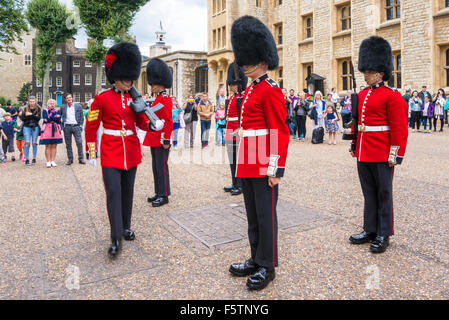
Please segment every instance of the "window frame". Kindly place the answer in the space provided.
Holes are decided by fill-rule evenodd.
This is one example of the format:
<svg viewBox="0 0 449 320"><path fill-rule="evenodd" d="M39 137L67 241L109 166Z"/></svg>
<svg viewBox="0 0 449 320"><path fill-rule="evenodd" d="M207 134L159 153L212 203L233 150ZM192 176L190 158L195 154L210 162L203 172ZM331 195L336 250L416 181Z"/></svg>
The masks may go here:
<svg viewBox="0 0 449 320"><path fill-rule="evenodd" d="M383 0L384 7L385 21L390 21L401 18L401 5L400 0ZM393 14L393 17L389 19L388 16L388 11L391 10L392 10ZM390 6L387 1L391 1L392 3Z"/></svg>
<svg viewBox="0 0 449 320"><path fill-rule="evenodd" d="M73 60L73 67L76 68L80 68L81 64L80 60Z"/></svg>
<svg viewBox="0 0 449 320"><path fill-rule="evenodd" d="M389 81L388 80L388 85L395 88L400 89L402 88L402 58L401 51L394 51L393 54L393 68L392 75Z"/></svg>
<svg viewBox="0 0 449 320"><path fill-rule="evenodd" d="M73 85L76 86L80 86L81 82L81 75L79 74L73 74ZM76 82L75 80L78 76L78 81Z"/></svg>
<svg viewBox="0 0 449 320"><path fill-rule="evenodd" d="M84 82L86 86L91 86L93 81L93 79L92 74L85 74L85 82ZM90 79L90 81L87 80Z"/></svg>

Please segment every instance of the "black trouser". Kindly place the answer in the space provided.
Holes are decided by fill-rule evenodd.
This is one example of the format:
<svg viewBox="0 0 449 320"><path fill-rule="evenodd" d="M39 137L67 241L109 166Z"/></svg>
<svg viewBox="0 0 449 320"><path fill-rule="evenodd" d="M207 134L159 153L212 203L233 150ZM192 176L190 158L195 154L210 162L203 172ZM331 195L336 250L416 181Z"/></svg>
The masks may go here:
<svg viewBox="0 0 449 320"><path fill-rule="evenodd" d="M134 185L137 167L131 168L129 171L112 168L102 167L103 177L107 200L107 208L111 229L111 240L121 240L123 235L124 230L131 228L131 219L133 203Z"/></svg>
<svg viewBox="0 0 449 320"><path fill-rule="evenodd" d="M2 146L3 152L5 155L6 157L7 152L12 153L16 152L15 151L14 146L14 136L10 137L6 140L2 140L4 139L0 136L0 138L2 141Z"/></svg>
<svg viewBox="0 0 449 320"><path fill-rule="evenodd" d="M439 119L441 122L441 127L440 131L443 131L444 124L444 120L443 116L435 116L433 121L434 125L434 131L438 130L437 129L437 123Z"/></svg>
<svg viewBox="0 0 449 320"><path fill-rule="evenodd" d="M305 138L306 136L306 121L307 117L305 114L304 116L298 115L300 116L296 116L297 130L298 134L297 137L300 138Z"/></svg>
<svg viewBox="0 0 449 320"><path fill-rule="evenodd" d="M372 163L364 162L358 162L357 166L360 181L365 201L364 206L364 231L386 237L394 234L393 193L393 186L394 168L391 168L387 162Z"/></svg>
<svg viewBox="0 0 449 320"><path fill-rule="evenodd" d="M169 153L169 149L165 149L162 147L151 147L152 162L152 166L154 179L154 187L156 195L162 197L168 197L171 193L170 188L170 184L168 163Z"/></svg>
<svg viewBox="0 0 449 320"><path fill-rule="evenodd" d="M82 130L80 126L78 125L65 125L64 128L64 135L66 146L67 152L67 156L69 161L73 161L72 139L72 134L74 135L78 153L78 160L81 160L80 161L84 159L84 154L82 140Z"/></svg>
<svg viewBox="0 0 449 320"><path fill-rule="evenodd" d="M268 176L261 178L242 178L245 205L247 213L248 227L248 236L251 249L251 257L258 265L270 268L278 266L278 251L277 247L278 229L277 214L276 210L279 186L272 188L268 186Z"/></svg>
<svg viewBox="0 0 449 320"><path fill-rule="evenodd" d="M232 186L235 188L242 188L242 179L240 178L236 178L236 170L237 160L238 142L236 141L226 141L227 151L228 157L230 164L232 182Z"/></svg>
<svg viewBox="0 0 449 320"><path fill-rule="evenodd" d="M414 129L416 123L416 129L419 130L420 128L421 118L421 114L423 114L419 111L411 111L412 123L412 128Z"/></svg>

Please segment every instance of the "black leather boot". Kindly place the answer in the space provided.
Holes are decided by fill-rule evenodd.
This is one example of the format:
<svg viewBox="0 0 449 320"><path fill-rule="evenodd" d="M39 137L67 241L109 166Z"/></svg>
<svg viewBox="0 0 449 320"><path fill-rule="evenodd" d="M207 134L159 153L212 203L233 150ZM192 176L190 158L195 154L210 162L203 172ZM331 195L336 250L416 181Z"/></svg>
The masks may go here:
<svg viewBox="0 0 449 320"><path fill-rule="evenodd" d="M389 237L387 237L377 236L371 244L370 249L371 252L376 253L384 253L389 245Z"/></svg>
<svg viewBox="0 0 449 320"><path fill-rule="evenodd" d="M131 241L135 240L135 235L134 231L130 229L126 229L124 232L124 239L127 241Z"/></svg>
<svg viewBox="0 0 449 320"><path fill-rule="evenodd" d="M115 258L119 253L121 250L121 241L119 240L112 240L111 246L110 247L108 251L108 253L111 258Z"/></svg>
<svg viewBox="0 0 449 320"><path fill-rule="evenodd" d="M275 279L275 268L259 267L259 268L253 275L249 277L247 281L247 285L250 290L261 290L265 288L269 283Z"/></svg>
<svg viewBox="0 0 449 320"><path fill-rule="evenodd" d="M225 186L224 189L225 192L231 192L234 188L234 186Z"/></svg>
<svg viewBox="0 0 449 320"><path fill-rule="evenodd" d="M239 195L243 193L243 190L240 188L235 188L231 190L231 195L235 196Z"/></svg>
<svg viewBox="0 0 449 320"><path fill-rule="evenodd" d="M374 233L368 233L364 231L362 233L350 236L349 240L350 240L351 243L356 244L362 244L370 242L376 237L376 234Z"/></svg>
<svg viewBox="0 0 449 320"><path fill-rule="evenodd" d="M151 203L158 199L158 197L159 196L155 195L151 197L148 197L147 201L150 203Z"/></svg>
<svg viewBox="0 0 449 320"><path fill-rule="evenodd" d="M168 204L169 200L168 201L168 197L159 197L154 201L153 200L152 205L153 207L157 207L164 206L162 205Z"/></svg>
<svg viewBox="0 0 449 320"><path fill-rule="evenodd" d="M247 276L252 274L257 271L258 266L251 258L249 259L243 263L238 264L240 263L233 264L231 265L229 270L232 274L236 276L241 277Z"/></svg>

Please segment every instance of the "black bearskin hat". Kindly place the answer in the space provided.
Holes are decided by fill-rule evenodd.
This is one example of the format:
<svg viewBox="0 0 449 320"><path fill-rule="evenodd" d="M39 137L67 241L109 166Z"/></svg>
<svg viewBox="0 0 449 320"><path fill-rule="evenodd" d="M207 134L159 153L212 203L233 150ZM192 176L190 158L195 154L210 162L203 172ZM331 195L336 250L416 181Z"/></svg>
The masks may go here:
<svg viewBox="0 0 449 320"><path fill-rule="evenodd" d="M239 66L248 65L256 65L262 62L267 62L269 71L277 68L279 63L279 58L275 42L272 34L265 24L256 18L251 16L243 16L235 21L232 26L231 35L231 40L236 62Z"/></svg>
<svg viewBox="0 0 449 320"><path fill-rule="evenodd" d="M117 80L130 80L134 81L139 78L141 71L142 59L140 51L136 44L128 42L121 42L114 45L108 50L105 61L105 70L108 81L112 84Z"/></svg>
<svg viewBox="0 0 449 320"><path fill-rule="evenodd" d="M242 88L245 89L247 85L249 79L245 76L244 71L242 67L238 67L234 61L228 68L227 83L227 85L238 85ZM238 78L239 78L237 81L236 76L235 68L237 67Z"/></svg>
<svg viewBox="0 0 449 320"><path fill-rule="evenodd" d="M384 72L383 80L388 81L392 75L393 67L393 59L392 50L390 44L384 39L380 37L376 36L371 37L366 39L362 42L359 52L358 68L361 73L367 70L371 70L379 72Z"/></svg>
<svg viewBox="0 0 449 320"><path fill-rule="evenodd" d="M161 85L168 89L172 88L173 80L173 76L167 64L163 61L157 58L154 58L148 62L147 67L147 77L149 85Z"/></svg>

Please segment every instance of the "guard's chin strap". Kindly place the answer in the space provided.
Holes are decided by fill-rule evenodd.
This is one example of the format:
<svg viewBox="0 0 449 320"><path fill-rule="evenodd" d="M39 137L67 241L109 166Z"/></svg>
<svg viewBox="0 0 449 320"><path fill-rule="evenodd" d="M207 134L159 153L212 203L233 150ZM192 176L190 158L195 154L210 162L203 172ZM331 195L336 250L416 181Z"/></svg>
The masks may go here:
<svg viewBox="0 0 449 320"><path fill-rule="evenodd" d="M248 75L252 73L257 70L257 69L260 65L260 63L256 65L255 64L254 68L251 69L243 73L246 75Z"/></svg>

